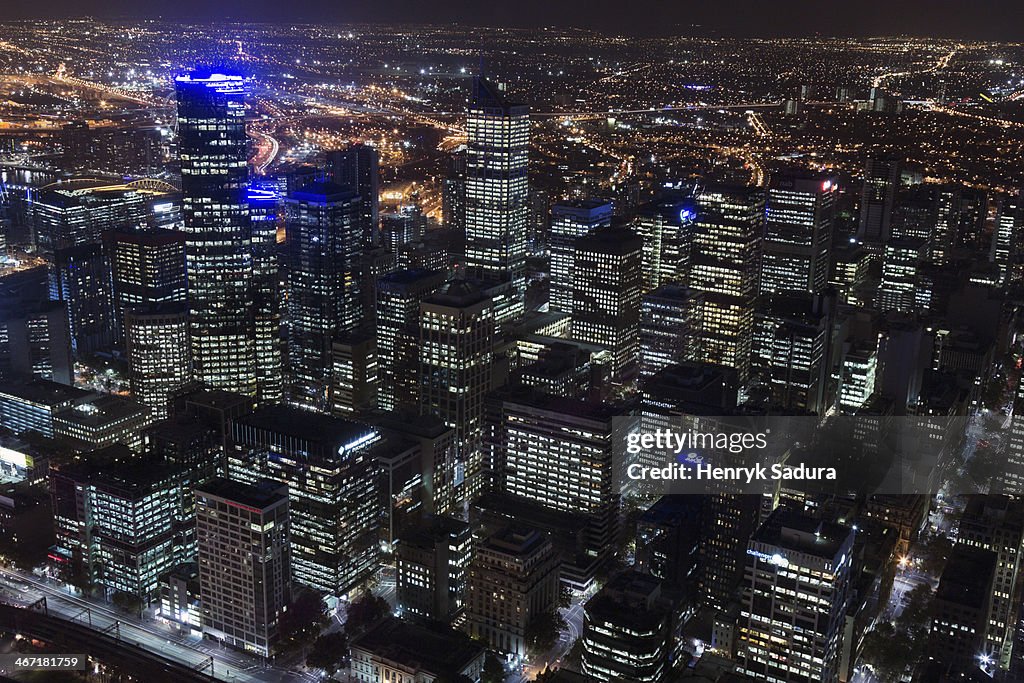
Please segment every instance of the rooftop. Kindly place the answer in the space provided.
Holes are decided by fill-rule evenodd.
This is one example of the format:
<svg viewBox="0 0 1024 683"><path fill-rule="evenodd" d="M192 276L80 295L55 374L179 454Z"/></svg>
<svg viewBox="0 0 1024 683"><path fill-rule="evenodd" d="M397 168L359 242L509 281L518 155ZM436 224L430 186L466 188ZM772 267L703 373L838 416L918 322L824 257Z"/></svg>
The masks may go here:
<svg viewBox="0 0 1024 683"><path fill-rule="evenodd" d="M439 679L452 680L464 669L485 653L484 646L460 632L443 625L420 625L388 617L352 642L352 647L364 649L411 670L422 670L435 675Z"/></svg>

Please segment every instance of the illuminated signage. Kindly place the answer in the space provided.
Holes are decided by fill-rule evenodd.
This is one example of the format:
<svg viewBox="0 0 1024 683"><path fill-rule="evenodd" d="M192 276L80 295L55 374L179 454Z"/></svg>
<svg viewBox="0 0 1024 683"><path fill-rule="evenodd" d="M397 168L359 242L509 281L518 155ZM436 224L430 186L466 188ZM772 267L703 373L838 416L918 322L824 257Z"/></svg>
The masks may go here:
<svg viewBox="0 0 1024 683"><path fill-rule="evenodd" d="M761 560L775 565L781 567L787 567L789 563L788 559L777 553L771 555L751 549L747 549L747 554Z"/></svg>

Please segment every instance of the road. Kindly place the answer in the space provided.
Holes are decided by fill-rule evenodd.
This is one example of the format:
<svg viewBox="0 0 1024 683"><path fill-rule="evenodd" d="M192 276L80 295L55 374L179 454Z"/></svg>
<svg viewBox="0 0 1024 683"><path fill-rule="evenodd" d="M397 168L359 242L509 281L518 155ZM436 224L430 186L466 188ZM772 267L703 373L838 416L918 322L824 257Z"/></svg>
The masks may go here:
<svg viewBox="0 0 1024 683"><path fill-rule="evenodd" d="M27 606L44 597L50 614L88 625L96 631L112 630L116 621L121 639L180 663L199 669L212 658L212 669L204 670L221 680L233 683L278 683L320 680L312 674L265 665L261 659L191 636L186 636L159 622L141 620L92 600L69 594L66 590L28 574L6 568L0 568L0 599L12 605Z"/></svg>
<svg viewBox="0 0 1024 683"><path fill-rule="evenodd" d="M582 633L584 618L583 603L575 601L567 608L560 609L561 614L565 620L567 627L560 635L558 642L548 651L542 655L531 658L527 664L523 666L521 671L515 671L506 679L506 683L524 683L534 680L538 674L548 668L555 668L560 667L564 659L572 649Z"/></svg>

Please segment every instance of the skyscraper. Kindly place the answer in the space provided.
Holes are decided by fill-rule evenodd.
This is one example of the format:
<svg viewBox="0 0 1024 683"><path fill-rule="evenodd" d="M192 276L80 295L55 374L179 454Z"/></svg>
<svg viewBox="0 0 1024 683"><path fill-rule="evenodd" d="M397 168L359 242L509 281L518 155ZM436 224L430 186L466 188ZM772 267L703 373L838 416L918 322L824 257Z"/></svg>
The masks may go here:
<svg viewBox="0 0 1024 683"><path fill-rule="evenodd" d="M184 304L172 302L128 309L124 315L126 352L129 368L129 380L132 393L139 402L149 407L156 418L167 417L170 398L175 391L185 386L191 379L191 365L188 353L188 316Z"/></svg>
<svg viewBox="0 0 1024 683"><path fill-rule="evenodd" d="M612 352L614 359L612 372L615 377L629 379L638 369L640 304L642 283L642 257L643 244L641 238L629 230L609 227L595 231L575 242L572 329L572 337L577 340L603 346Z"/></svg>
<svg viewBox="0 0 1024 683"><path fill-rule="evenodd" d="M420 413L437 415L455 430L459 461L465 482L464 499L470 499L479 493L485 485L481 438L484 426L484 397L491 387L491 372L495 309L492 300L466 281L454 281L436 294L422 301L420 307Z"/></svg>
<svg viewBox="0 0 1024 683"><path fill-rule="evenodd" d="M641 207L636 230L643 240L644 248L643 268L644 278L644 290L649 291L666 284L685 285L688 279L693 235L693 224L696 214L692 200L668 197Z"/></svg>
<svg viewBox="0 0 1024 683"><path fill-rule="evenodd" d="M511 527L496 533L479 544L469 570L466 610L466 629L471 636L485 640L498 652L509 653L521 658L526 655L527 641L527 626L537 617L556 607L558 595L558 557L549 539L542 533L532 529Z"/></svg>
<svg viewBox="0 0 1024 683"><path fill-rule="evenodd" d="M527 177L530 133L529 106L511 103L501 87L479 76L473 81L473 91L468 110L466 126L468 135L465 191L466 265L471 276L485 282L488 287L503 285L495 293L495 317L498 324L514 319L524 312L529 190Z"/></svg>
<svg viewBox="0 0 1024 683"><path fill-rule="evenodd" d="M340 596L356 586L376 569L380 548L378 526L384 514L384 502L378 482L380 471L374 450L383 438L377 429L338 418L282 404L265 406L232 421L232 449L228 456L228 465L231 478L253 484L267 478L288 485L292 575L295 581L328 595Z"/></svg>
<svg viewBox="0 0 1024 683"><path fill-rule="evenodd" d="M550 310L572 314L575 249L576 239L585 236L598 227L610 225L612 216L612 205L608 202L597 200L585 200L581 201L556 203L551 210L549 304Z"/></svg>
<svg viewBox="0 0 1024 683"><path fill-rule="evenodd" d="M617 412L612 405L587 403L523 388L495 392L491 399L497 404L494 409L492 468L495 474L495 489L525 501L531 501L553 511L586 516L586 530L579 556L563 559L562 580L581 590L586 590L611 553L617 536L619 492L613 478L613 419Z"/></svg>
<svg viewBox="0 0 1024 683"><path fill-rule="evenodd" d="M100 242L56 249L50 277L51 299L66 302L73 350L78 356L108 349L113 344L115 330L113 301L108 264Z"/></svg>
<svg viewBox="0 0 1024 683"><path fill-rule="evenodd" d="M756 293L761 245L764 223L764 193L758 187L726 184L710 184L702 188L697 198L697 210L689 286L704 294L700 360L736 368L741 381L748 379L754 298Z"/></svg>
<svg viewBox="0 0 1024 683"><path fill-rule="evenodd" d="M203 634L237 648L267 657L280 634L280 617L291 602L290 525L288 487L268 482L256 486L225 479L215 479L195 488L198 561Z"/></svg>
<svg viewBox="0 0 1024 683"><path fill-rule="evenodd" d="M888 241L891 235L891 225L896 193L900 183L901 173L901 160L896 157L881 155L870 155L866 162L861 198L859 224L857 238L866 245L874 254Z"/></svg>
<svg viewBox="0 0 1024 683"><path fill-rule="evenodd" d="M326 158L328 179L339 185L356 193L359 197L359 218L361 226L361 243L364 248L371 248L380 245L379 206L379 154L376 148L360 143L356 143L343 150L335 150L327 153Z"/></svg>
<svg viewBox="0 0 1024 683"><path fill-rule="evenodd" d="M664 368L682 362L694 360L699 357L699 347L701 323L700 319L703 303L701 294L677 284L665 284L645 294L641 300L639 341L640 345L640 377L645 378L651 377Z"/></svg>
<svg viewBox="0 0 1024 683"><path fill-rule="evenodd" d="M105 234L107 257L110 264L118 336L123 335L123 313L129 307L174 302L185 303L186 294L185 234L179 231L163 230L153 230L140 232L114 231Z"/></svg>
<svg viewBox="0 0 1024 683"><path fill-rule="evenodd" d="M760 293L773 293L790 290L820 293L826 286L828 281L838 188L838 182L834 177L824 174L790 172L772 176L767 195L765 234L761 267Z"/></svg>
<svg viewBox="0 0 1024 683"><path fill-rule="evenodd" d="M323 411L329 410L329 391L331 375L331 343L333 335L353 331L361 323L358 269L360 252L359 196L352 192L332 183L313 183L290 195L286 200L287 220L287 267L289 287L288 311L289 317L288 351L291 401Z"/></svg>
<svg viewBox="0 0 1024 683"><path fill-rule="evenodd" d="M257 395L261 401L280 401L283 394L283 365L281 335L282 320L280 304L277 231L283 207L282 198L270 181L249 188L248 196L251 212L251 228L253 263L253 309L256 363Z"/></svg>
<svg viewBox="0 0 1024 683"><path fill-rule="evenodd" d="M179 142L181 165L191 347L195 378L211 386L253 396L257 392L255 342L253 323L253 266L249 209L246 193L248 177L245 120L245 86L240 75L197 72L176 77Z"/></svg>
<svg viewBox="0 0 1024 683"><path fill-rule="evenodd" d="M851 529L779 508L772 514L752 537L747 548L747 562L739 630L738 657L742 672L756 680L834 683L839 681L842 644L850 598L854 533Z"/></svg>
<svg viewBox="0 0 1024 683"><path fill-rule="evenodd" d="M379 279L377 303L377 351L379 367L379 383L378 402L380 409L391 410L401 407L419 409L420 384L419 380L420 302L444 285L445 275L442 271L415 269L393 272Z"/></svg>

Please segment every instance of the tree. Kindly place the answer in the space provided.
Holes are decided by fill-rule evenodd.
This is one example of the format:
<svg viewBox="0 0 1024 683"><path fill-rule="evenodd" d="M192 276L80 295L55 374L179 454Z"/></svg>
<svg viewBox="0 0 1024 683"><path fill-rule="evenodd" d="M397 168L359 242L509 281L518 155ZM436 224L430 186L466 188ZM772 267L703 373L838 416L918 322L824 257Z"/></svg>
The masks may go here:
<svg viewBox="0 0 1024 683"><path fill-rule="evenodd" d="M931 586L925 584L920 584L906 594L906 605L897 620L897 626L906 632L916 641L926 639L929 623L929 615L932 596Z"/></svg>
<svg viewBox="0 0 1024 683"><path fill-rule="evenodd" d="M505 667L497 655L491 651L487 651L485 658L481 675L481 683L503 683L505 679L506 675Z"/></svg>
<svg viewBox="0 0 1024 683"><path fill-rule="evenodd" d="M320 635L314 642L311 650L306 659L306 666L322 669L331 677L348 658L348 641L346 636L343 632L337 631L336 632Z"/></svg>
<svg viewBox="0 0 1024 683"><path fill-rule="evenodd" d="M567 628L567 624L559 612L554 610L537 615L526 627L525 636L528 650L534 654L541 654L551 649L558 641L561 630Z"/></svg>
<svg viewBox="0 0 1024 683"><path fill-rule="evenodd" d="M390 613L391 609L387 601L370 593L366 593L352 602L347 611L347 617L345 627L348 637L352 638L360 634Z"/></svg>
<svg viewBox="0 0 1024 683"><path fill-rule="evenodd" d="M924 572L933 577L939 576L944 568L947 562L953 546L952 542L949 538L942 534L936 534L930 538L924 548L924 555L922 564L922 568Z"/></svg>
<svg viewBox="0 0 1024 683"><path fill-rule="evenodd" d="M123 591L116 591L111 598L111 602L120 609L126 612L137 614L142 610L142 600L138 598L135 594Z"/></svg>
<svg viewBox="0 0 1024 683"><path fill-rule="evenodd" d="M573 593L571 588L564 584L560 584L560 588L558 604L559 608L568 608L571 606L572 602Z"/></svg>
<svg viewBox="0 0 1024 683"><path fill-rule="evenodd" d="M895 683L901 679L906 669L917 661L917 653L912 639L905 633L898 631L890 622L883 622L865 636L861 652L862 660L871 666L880 680L886 683Z"/></svg>
<svg viewBox="0 0 1024 683"><path fill-rule="evenodd" d="M296 647L301 646L313 641L319 634L327 619L326 605L318 592L308 590L303 590L294 596L292 602L280 618L280 624L281 640L283 645Z"/></svg>

